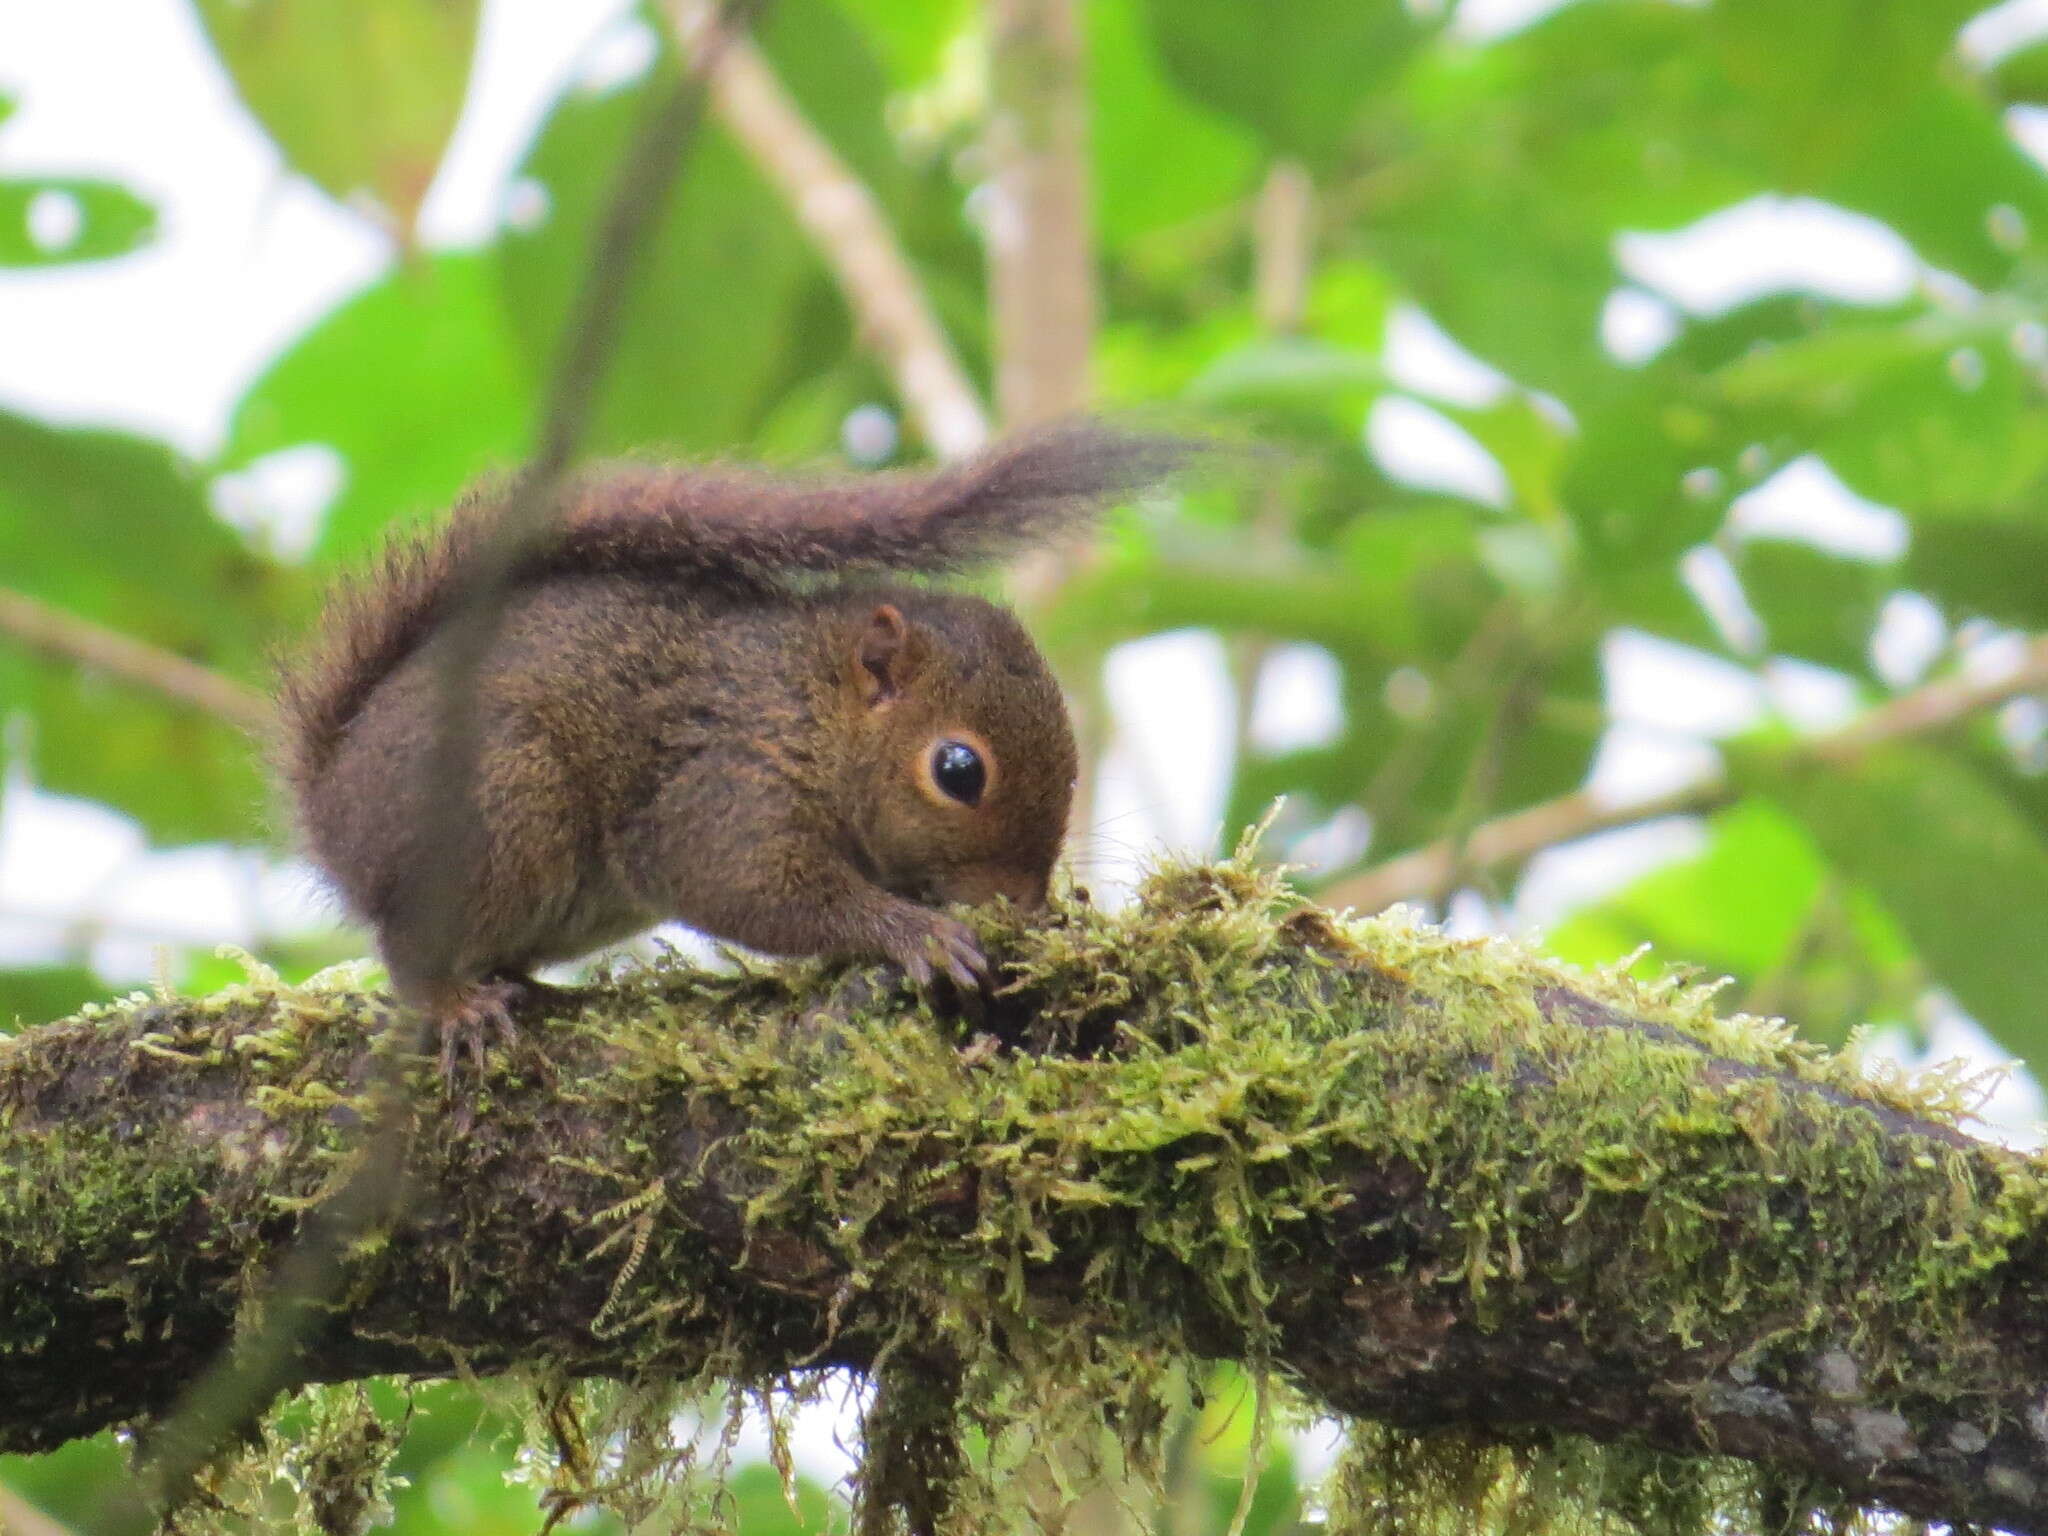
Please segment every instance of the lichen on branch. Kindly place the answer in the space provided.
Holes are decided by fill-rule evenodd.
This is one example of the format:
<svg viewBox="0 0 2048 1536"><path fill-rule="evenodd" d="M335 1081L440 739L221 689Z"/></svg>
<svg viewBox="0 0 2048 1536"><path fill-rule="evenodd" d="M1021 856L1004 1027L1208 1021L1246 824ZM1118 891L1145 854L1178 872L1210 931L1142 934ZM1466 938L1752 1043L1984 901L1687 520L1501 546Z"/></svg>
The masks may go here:
<svg viewBox="0 0 2048 1536"><path fill-rule="evenodd" d="M845 1366L879 1377L873 1499L961 1530L1030 1525L1059 1494L1003 1496L1033 1438L1103 1447L1104 1471L1137 1488L1158 1464L1164 1412L1196 1361L1238 1360L1285 1399L1359 1423L1337 1503L1355 1529L1491 1510L1535 1530L1742 1529L1869 1505L2048 1532L2048 1338L2036 1325L2048 1276L2044 1168L1958 1132L1961 1084L1883 1081L1765 1021L1717 1018L1708 993L1564 970L1507 941L1455 941L1397 914L1357 922L1298 905L1277 878L1244 861L1161 871L1123 913L1071 908L1037 931L979 918L1008 984L978 1020L933 1007L881 973L807 965L712 974L669 963L603 983L574 1017L525 1021L525 1048L492 1065L465 1129L423 1070L406 1218L355 1249L331 1319L301 1345L305 1381L521 1369L550 1385L535 1433L556 1458L559 1504L663 1500L662 1403L713 1380L757 1391ZM347 1172L385 1004L352 988L258 983L204 1000L137 998L0 1043L0 1449L32 1449L155 1412L230 1337L270 1268ZM565 1431L607 1394L625 1407L576 1431L641 1448L578 1471ZM651 1470L630 1490L597 1485L625 1464Z"/></svg>

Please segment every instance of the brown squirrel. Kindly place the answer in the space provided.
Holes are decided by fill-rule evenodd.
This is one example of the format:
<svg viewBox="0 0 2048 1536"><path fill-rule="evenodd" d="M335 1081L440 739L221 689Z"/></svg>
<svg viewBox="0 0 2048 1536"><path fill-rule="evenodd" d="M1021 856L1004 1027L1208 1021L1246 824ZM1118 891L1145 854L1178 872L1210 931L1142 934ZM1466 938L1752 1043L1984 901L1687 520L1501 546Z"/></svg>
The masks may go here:
<svg viewBox="0 0 2048 1536"><path fill-rule="evenodd" d="M807 480L725 468L612 465L566 485L547 535L523 548L504 586L500 622L474 677L473 868L455 914L423 911L422 862L443 854L428 820L447 620L498 530L504 492L471 492L440 531L396 539L365 574L335 592L311 652L281 683L281 759L310 851L353 911L374 928L396 992L439 1023L444 1073L452 1075L458 1046L480 1055L486 1028L510 1040L509 1005L535 964L572 958L668 919L769 954L887 957L923 986L939 967L965 990L986 980L986 961L969 927L938 907L1000 898L1041 908L1065 830L1078 758L1063 700L1039 652L1012 614L982 599L883 579L890 573L946 573L1050 535L1171 470L1185 454L1176 441L1075 423L1016 440L962 466L924 473Z"/></svg>

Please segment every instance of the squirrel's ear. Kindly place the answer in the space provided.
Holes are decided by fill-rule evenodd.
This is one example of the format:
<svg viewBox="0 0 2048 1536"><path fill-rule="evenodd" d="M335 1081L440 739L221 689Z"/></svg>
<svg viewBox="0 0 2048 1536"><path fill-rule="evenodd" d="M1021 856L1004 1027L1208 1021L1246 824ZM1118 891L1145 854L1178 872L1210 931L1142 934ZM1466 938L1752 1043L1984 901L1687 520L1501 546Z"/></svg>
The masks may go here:
<svg viewBox="0 0 2048 1536"><path fill-rule="evenodd" d="M891 604L882 604L875 609L858 645L859 679L864 700L870 707L876 707L894 698L901 690L908 659L908 628L900 610Z"/></svg>

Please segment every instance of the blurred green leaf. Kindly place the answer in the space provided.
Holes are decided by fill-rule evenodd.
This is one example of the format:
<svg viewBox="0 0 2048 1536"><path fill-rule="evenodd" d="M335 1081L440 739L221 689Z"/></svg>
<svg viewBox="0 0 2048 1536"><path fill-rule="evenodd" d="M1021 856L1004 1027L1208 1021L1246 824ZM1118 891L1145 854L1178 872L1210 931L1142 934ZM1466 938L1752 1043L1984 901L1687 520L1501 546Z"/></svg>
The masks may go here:
<svg viewBox="0 0 2048 1536"><path fill-rule="evenodd" d="M1490 515L1463 503L1437 503L1395 509L1353 521L1338 539L1343 572L1359 611L1373 614L1378 632L1396 637L1387 654L1418 659L1448 657L1470 634L1500 595L1500 583L1487 568L1479 546L1479 535Z"/></svg>
<svg viewBox="0 0 2048 1536"><path fill-rule="evenodd" d="M1402 0L1293 0L1282 6L1190 4L1182 0L1144 0L1153 45L1168 72L1192 98L1255 131L1273 154L1295 157L1316 168L1331 166L1360 113L1360 103L1399 71L1431 30Z"/></svg>
<svg viewBox="0 0 2048 1536"><path fill-rule="evenodd" d="M1989 78L1999 97L2009 104L2040 104L2048 101L2048 41L2037 40L2017 49L2000 59L1989 71Z"/></svg>
<svg viewBox="0 0 2048 1536"><path fill-rule="evenodd" d="M1386 264L1453 336L1524 383L1559 393L1577 410L1592 390L1612 387L1616 370L1601 346L1601 314L1620 278L1612 247L1621 230L1673 228L1762 189L1759 172L1734 131L1741 109L1728 83L1703 65L1698 12L1652 0L1612 0L1562 7L1515 36L1487 48L1442 46L1429 50L1388 98L1376 104L1364 135L1371 152L1354 215L1356 243Z"/></svg>
<svg viewBox="0 0 2048 1536"><path fill-rule="evenodd" d="M0 267L40 267L111 258L129 253L148 243L157 233L156 210L137 195L113 183L76 178L40 177L0 180Z"/></svg>
<svg viewBox="0 0 2048 1536"><path fill-rule="evenodd" d="M1980 7L1972 0L1805 0L1790 6L1776 0L1719 0L1702 15L1720 67L1743 94L1754 141L1786 188L1799 191L1820 186L1833 169L1864 154L1900 103L1930 78L1964 22Z"/></svg>
<svg viewBox="0 0 2048 1536"><path fill-rule="evenodd" d="M268 656L305 611L308 593L302 577L259 558L208 510L193 470L162 447L115 433L50 428L0 413L0 567L15 588L74 614L253 684L266 675ZM131 685L114 683L69 664L30 656L0 640L0 715L24 711L34 776L52 790L103 800L136 818L154 839L176 842L218 838L260 839L269 818L256 745L238 731Z"/></svg>
<svg viewBox="0 0 2048 1536"><path fill-rule="evenodd" d="M1946 518L1917 525L1902 573L1906 583L1944 604L1952 619L1982 617L2028 629L2048 629L2048 520L2037 526L2001 521L1967 521Z"/></svg>
<svg viewBox="0 0 2048 1536"><path fill-rule="evenodd" d="M1524 629L1524 618L1496 605L1474 617L1472 630L1424 637L1432 659L1414 657L1393 668L1375 667L1332 645L1344 667L1343 734L1329 747L1246 764L1230 800L1231 831L1254 822L1274 799L1299 781L1325 809L1353 803L1373 817L1372 858L1382 859L1495 815L1564 793L1583 782L1602 724L1600 676L1594 649L1563 632L1540 638Z"/></svg>
<svg viewBox="0 0 2048 1536"><path fill-rule="evenodd" d="M1500 465L1507 478L1514 508L1548 525L1561 518L1560 480L1572 443L1572 430L1532 395L1512 391L1497 401L1480 407L1441 406L1445 414L1465 428Z"/></svg>
<svg viewBox="0 0 2048 1536"><path fill-rule="evenodd" d="M1225 210L1254 185L1260 158L1252 138L1237 125L1193 104L1169 82L1142 15L1146 0L1095 0L1083 10L1088 33L1091 92L1090 146L1096 185L1096 218L1108 249L1121 252L1135 237L1162 230L1183 233L1187 222ZM1185 261L1188 241L1171 238L1147 268L1156 272L1177 254Z"/></svg>
<svg viewBox="0 0 2048 1536"><path fill-rule="evenodd" d="M282 606L300 584L259 557L208 509L194 468L160 445L114 432L53 428L0 412L0 568L11 586L79 615L112 625L219 670L247 678L258 674Z"/></svg>
<svg viewBox="0 0 2048 1536"><path fill-rule="evenodd" d="M841 0L850 16L861 25L877 52L889 63L891 75L899 85L922 83L938 71L944 49L964 32L975 12L970 0Z"/></svg>
<svg viewBox="0 0 2048 1536"><path fill-rule="evenodd" d="M778 195L712 119L698 131L641 262L587 447L593 452L725 451L775 420L777 442L814 454L833 440L816 441L817 416L799 435L783 402L790 391L811 391L822 374L842 373L839 389L880 391L870 364L858 351L844 301ZM943 172L906 166L888 132L883 109L888 80L857 28L828 0L797 0L773 8L758 40L806 115L872 189L928 281L944 318L975 309L980 260ZM514 344L524 366L538 374L554 364L563 324L588 265L596 224L611 192L613 168L646 109L651 81L665 91L677 65L662 26L648 20L661 44L642 81L604 92L573 91L556 106L520 169L520 185L536 204L535 221L501 241L497 264Z"/></svg>
<svg viewBox="0 0 2048 1536"><path fill-rule="evenodd" d="M1857 761L1802 771L1756 770L1750 780L1796 814L1834 867L1870 888L1896 919L1937 981L2007 1046L2037 1061L2048 1060L2048 1031L2039 1001L2048 994L2048 946L2040 942L2041 915L2048 912L2048 838L1964 761L1932 747L1898 746L1871 753Z"/></svg>
<svg viewBox="0 0 2048 1536"><path fill-rule="evenodd" d="M1896 583L1887 567L1836 556L1806 544L1780 539L1752 539L1743 545L1734 563L1749 603L1765 626L1765 645L1773 653L1797 657L1858 676L1870 671L1870 646L1883 600Z"/></svg>
<svg viewBox="0 0 2048 1536"><path fill-rule="evenodd" d="M196 0L200 16L242 99L282 151L289 164L339 201L373 198L407 240L459 115L477 36L480 0Z"/></svg>
<svg viewBox="0 0 2048 1536"><path fill-rule="evenodd" d="M105 1494L127 1476L127 1460L111 1433L72 1442L52 1452L36 1456L0 1455L0 1483L45 1513L76 1530L87 1530L103 1512Z"/></svg>
<svg viewBox="0 0 2048 1536"><path fill-rule="evenodd" d="M1147 403L1180 395L1233 349L1255 344L1259 334L1248 307L1235 304L1188 316L1146 317L1106 323L1099 337L1097 367L1103 398L1118 404Z"/></svg>
<svg viewBox="0 0 2048 1536"><path fill-rule="evenodd" d="M1261 562L1246 558L1233 560L1218 551L1130 557L1079 576L1063 589L1056 607L1041 619L1039 631L1052 651L1093 650L1147 633L1199 625L1309 640L1337 649L1368 649L1383 657L1393 653L1388 637L1407 614L1375 614L1361 606L1355 588L1341 578L1291 562Z"/></svg>
<svg viewBox="0 0 2048 1536"><path fill-rule="evenodd" d="M129 253L153 239L157 231L156 209L132 191L106 181L77 177L28 175L0 179L0 268L47 266L108 258ZM15 112L14 98L0 90L0 126Z"/></svg>
<svg viewBox="0 0 2048 1536"><path fill-rule="evenodd" d="M1950 749L1963 757L1977 775L2026 819L2044 841L2048 841L2048 756L2038 746L2017 754L2003 739L1995 723L1985 722L1972 732L1964 733L1950 743ZM2048 1068L2048 1063L2038 1063L2037 1067Z"/></svg>
<svg viewBox="0 0 2048 1536"><path fill-rule="evenodd" d="M2048 520L2048 403L2034 374L2013 353L2010 322L1993 315L1960 319L1910 306L1867 320L1837 322L1806 336L1761 344L1717 373L1720 393L1733 408L1769 422L1821 455L1852 489L1867 497L1910 509L1916 518L1998 516Z"/></svg>
<svg viewBox="0 0 2048 1536"><path fill-rule="evenodd" d="M91 971L77 965L25 968L0 968L0 1036L14 1031L17 1026L27 1027L60 1019L76 1011L82 1004L105 996L106 988Z"/></svg>
<svg viewBox="0 0 2048 1536"><path fill-rule="evenodd" d="M707 122L696 134L680 176L643 254L586 446L593 453L669 448L703 452L741 442L769 403L768 390L791 343L791 323L810 273L810 259L786 212L730 142ZM596 224L610 194L613 168L648 106L645 83L605 94L573 93L555 109L518 174L547 210L537 228L509 233L500 247L500 272L513 335L525 365L538 373L553 365L566 316L589 261ZM665 82L677 65L665 43L647 77Z"/></svg>
<svg viewBox="0 0 2048 1536"><path fill-rule="evenodd" d="M432 512L449 504L464 485L486 471L509 468L523 456L533 429L533 385L526 358L514 351L490 256L460 253L405 263L325 317L254 383L238 405L217 470L237 471L280 449L318 443L336 451L343 459L342 487L324 519L317 549L324 558L356 556L373 544L394 518Z"/></svg>
<svg viewBox="0 0 2048 1536"><path fill-rule="evenodd" d="M1642 942L1654 942L1663 958L1752 979L1791 962L1827 875L1827 865L1798 822L1766 802L1749 799L1714 818L1709 844L1702 854L1649 874L1595 910L1625 936L1616 952L1586 951L1574 942L1577 918L1551 936L1559 952L1589 963L1606 963Z"/></svg>
<svg viewBox="0 0 2048 1536"><path fill-rule="evenodd" d="M987 374L983 249L964 209L964 192L945 156L925 154L909 160L891 128L890 78L866 34L835 0L791 0L770 6L757 38L811 125L823 133L875 196L969 374ZM802 440L792 438L785 398L792 390L816 394L829 374L848 405L892 399L894 384L855 335L846 298L806 238L798 237L793 250L802 275L750 432L758 434L774 419L782 436L761 445L764 455L783 447L807 460L838 447L838 421ZM770 194L779 218L787 221L783 196Z"/></svg>
<svg viewBox="0 0 2048 1536"><path fill-rule="evenodd" d="M910 175L889 132L883 108L891 82L867 30L855 24L843 0L781 0L767 8L758 39L784 85L800 103L807 120L827 138L892 214L901 216ZM927 21L941 38L948 4L959 14L959 0L926 5ZM867 16L881 7L871 4Z"/></svg>
<svg viewBox="0 0 2048 1536"><path fill-rule="evenodd" d="M1343 436L1354 436L1361 430L1370 404L1386 386L1386 371L1377 356L1305 338L1288 337L1253 342L1219 358L1187 387L1184 395L1190 403L1210 410L1235 414L1276 428L1285 420L1309 420L1322 429L1333 425Z"/></svg>
<svg viewBox="0 0 2048 1536"><path fill-rule="evenodd" d="M1884 221L1904 237L1923 260L1989 290L2015 279L2023 260L2038 261L2038 243L2048 228L2048 178L2003 124L1992 103L1974 88L1943 82L1891 105L1866 153L1844 164L1821 190L1831 200Z"/></svg>
<svg viewBox="0 0 2048 1536"><path fill-rule="evenodd" d="M1616 620L1665 631L1699 621L1697 606L1676 579L1678 559L1719 532L1732 502L1798 455L1802 445L1756 385L1743 387L1744 369L1777 363L1811 337L1829 337L1838 311L1808 300L1779 297L1743 306L1719 317L1691 323L1661 355L1606 391L1599 405L1583 414L1562 475L1561 497L1578 537L1586 574Z"/></svg>

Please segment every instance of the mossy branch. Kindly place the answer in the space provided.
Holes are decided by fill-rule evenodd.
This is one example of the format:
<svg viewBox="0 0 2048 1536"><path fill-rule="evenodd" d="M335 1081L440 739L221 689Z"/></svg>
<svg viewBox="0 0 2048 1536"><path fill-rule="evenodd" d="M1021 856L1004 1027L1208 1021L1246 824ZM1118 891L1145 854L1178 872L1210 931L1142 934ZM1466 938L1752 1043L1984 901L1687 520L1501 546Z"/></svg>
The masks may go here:
<svg viewBox="0 0 2048 1536"><path fill-rule="evenodd" d="M1527 1449L1576 1434L1754 1478L1760 1509L1841 1496L1922 1516L2048 1532L2048 1173L2039 1162L1977 1144L1955 1130L1957 1085L1888 1085L1764 1022L1716 1020L1705 995L1562 971L1507 943L1453 941L1395 916L1354 923L1295 908L1265 875L1234 865L1160 875L1128 914L1076 913L1036 934L987 925L1016 985L982 1022L1004 1045L958 1048L963 1030L874 975L804 967L720 977L669 966L597 988L577 1017L527 1025L529 1053L490 1075L468 1130L430 1107L415 1135L404 1224L356 1247L329 1320L302 1343L306 1381L541 1365L644 1382L705 1371L751 1381L917 1353L947 1362L961 1414L985 1428L1004 1373L1073 1382L1075 1361L1229 1357L1280 1372L1322 1407L1427 1434L1446 1429ZM352 989L255 984L201 1001L135 999L0 1044L0 1449L33 1449L156 1412L229 1340L265 1273L344 1176L383 1004Z"/></svg>

